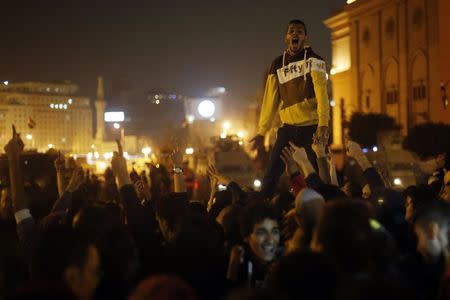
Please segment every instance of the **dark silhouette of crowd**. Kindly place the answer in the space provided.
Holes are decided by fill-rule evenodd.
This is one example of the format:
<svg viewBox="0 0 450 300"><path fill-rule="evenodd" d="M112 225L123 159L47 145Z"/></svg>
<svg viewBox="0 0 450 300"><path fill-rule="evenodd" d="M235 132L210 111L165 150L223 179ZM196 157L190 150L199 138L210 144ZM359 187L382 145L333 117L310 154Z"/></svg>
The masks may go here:
<svg viewBox="0 0 450 300"><path fill-rule="evenodd" d="M149 173L129 172L120 144L103 176L91 175L69 158L58 155L54 164L56 176L52 189L27 180L22 154L25 146L14 128L13 136L5 147L8 163L8 181L2 183L0 213L0 299L129 299L134 300L157 299L339 299L450 299L449 235L450 231L450 156L445 153L434 159L434 168L429 173L428 181L400 192L388 186L358 145L350 140L346 145L346 155L360 166L367 186L363 186L353 179L337 175L332 156L323 145L313 143L312 147L317 159L314 163L309 160L305 149L292 144L283 150L282 157L290 184L289 189L280 188L272 199L265 199L261 193L247 190L222 174L212 164L208 169L211 185L211 196L207 199L188 199L181 155L176 150L172 157L172 166L152 166ZM226 190L217 191L218 183L226 186Z"/></svg>

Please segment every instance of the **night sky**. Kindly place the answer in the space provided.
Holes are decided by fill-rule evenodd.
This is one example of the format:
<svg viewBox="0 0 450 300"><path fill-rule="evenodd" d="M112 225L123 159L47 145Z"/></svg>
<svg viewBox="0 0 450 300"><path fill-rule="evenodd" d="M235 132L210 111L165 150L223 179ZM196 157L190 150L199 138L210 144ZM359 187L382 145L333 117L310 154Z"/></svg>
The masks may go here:
<svg viewBox="0 0 450 300"><path fill-rule="evenodd" d="M176 91L188 95L200 95L209 87L224 86L236 102L253 99L257 90L262 86L264 70L276 56L282 52L284 46L283 37L289 19L299 18L307 22L310 43L315 51L330 62L330 47L329 32L322 22L336 9L342 7L346 0L263 0L217 1L213 0L171 1L69 1L63 0L55 1L41 0L37 1L3 1L0 19L0 79L14 81L32 80L53 81L70 80L80 85L80 94L95 98L96 77L100 74L104 76L108 94L112 99L125 90L133 91L137 101L143 100L145 90L160 88Z"/></svg>

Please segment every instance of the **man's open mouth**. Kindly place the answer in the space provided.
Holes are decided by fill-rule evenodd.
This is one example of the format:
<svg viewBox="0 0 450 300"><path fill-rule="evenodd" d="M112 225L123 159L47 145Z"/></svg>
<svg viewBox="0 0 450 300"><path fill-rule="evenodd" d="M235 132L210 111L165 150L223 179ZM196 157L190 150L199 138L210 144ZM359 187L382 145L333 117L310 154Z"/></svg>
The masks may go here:
<svg viewBox="0 0 450 300"><path fill-rule="evenodd" d="M292 41L293 46L294 45L298 45L299 43L299 39L297 38L293 38Z"/></svg>

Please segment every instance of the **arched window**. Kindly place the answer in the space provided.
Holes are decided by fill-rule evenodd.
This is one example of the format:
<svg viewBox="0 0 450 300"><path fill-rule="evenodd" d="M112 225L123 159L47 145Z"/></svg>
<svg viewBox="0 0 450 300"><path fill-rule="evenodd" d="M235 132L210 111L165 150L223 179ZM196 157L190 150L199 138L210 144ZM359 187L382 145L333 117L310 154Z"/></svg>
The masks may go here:
<svg viewBox="0 0 450 300"><path fill-rule="evenodd" d="M393 57L386 66L384 82L384 87L385 91L384 100L386 109L386 113L398 121L400 116L399 93L399 84L398 63Z"/></svg>
<svg viewBox="0 0 450 300"><path fill-rule="evenodd" d="M373 99L374 96L375 86L374 78L375 80L374 71L372 67L373 66L367 65L362 75L361 96L361 111L364 112L374 112L374 103L375 99Z"/></svg>
<svg viewBox="0 0 450 300"><path fill-rule="evenodd" d="M428 75L427 68L428 70L427 60L425 55L423 51L418 51L414 58L412 62L411 72L411 83L410 98L412 99L411 110L411 121L414 123L411 125L419 124L425 122L429 120L428 101L428 89L427 84L428 80Z"/></svg>

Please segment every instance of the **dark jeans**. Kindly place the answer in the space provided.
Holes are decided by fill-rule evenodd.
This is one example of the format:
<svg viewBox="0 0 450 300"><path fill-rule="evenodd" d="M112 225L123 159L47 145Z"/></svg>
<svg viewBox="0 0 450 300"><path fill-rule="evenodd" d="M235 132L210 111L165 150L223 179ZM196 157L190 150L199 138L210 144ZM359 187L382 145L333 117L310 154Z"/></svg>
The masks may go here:
<svg viewBox="0 0 450 300"><path fill-rule="evenodd" d="M313 136L317 129L317 125L307 126L301 126L285 125L278 129L276 142L272 150L267 168L264 177L262 185L262 193L266 198L270 198L273 196L276 186L278 183L279 179L283 172L285 167L283 162L280 157L283 148L289 145L290 140L299 147L304 147L309 159L314 167L317 169L316 155L315 154L311 147Z"/></svg>

